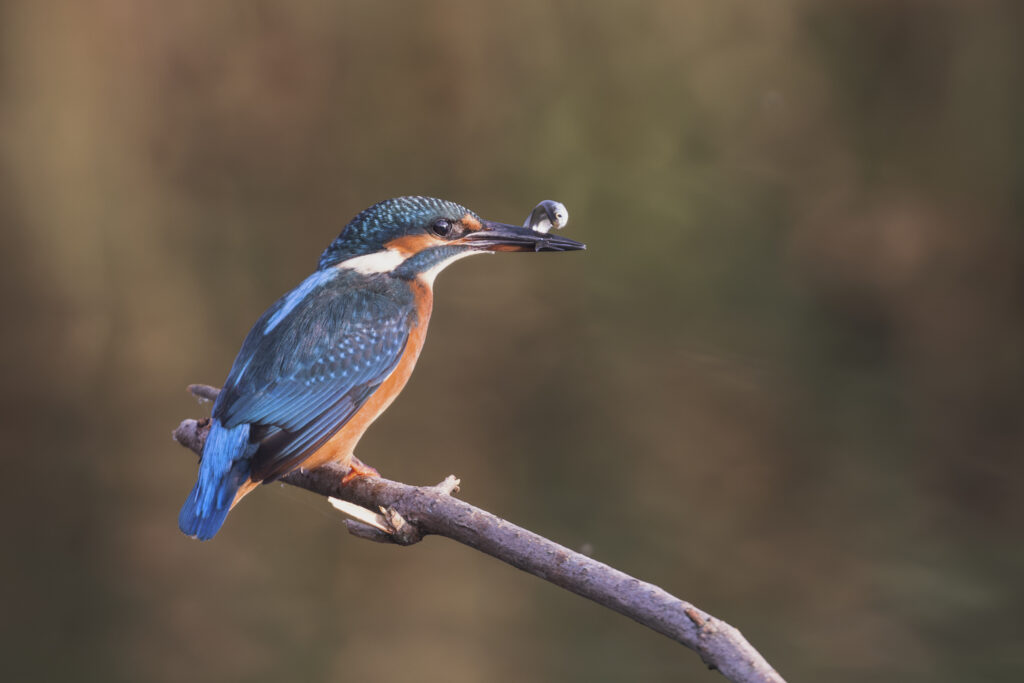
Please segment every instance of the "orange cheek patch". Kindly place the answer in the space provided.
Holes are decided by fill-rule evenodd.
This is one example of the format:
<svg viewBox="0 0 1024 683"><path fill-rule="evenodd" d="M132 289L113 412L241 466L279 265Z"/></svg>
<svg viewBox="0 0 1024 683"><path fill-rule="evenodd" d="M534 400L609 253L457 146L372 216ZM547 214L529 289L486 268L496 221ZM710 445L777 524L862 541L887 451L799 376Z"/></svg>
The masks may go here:
<svg viewBox="0 0 1024 683"><path fill-rule="evenodd" d="M414 255L428 248L442 244L443 241L429 235L422 234L420 235L408 235L389 241L385 245L388 249L392 249L407 257Z"/></svg>
<svg viewBox="0 0 1024 683"><path fill-rule="evenodd" d="M467 213L461 220L461 223L467 231L472 232L478 231L482 229L482 226L479 220Z"/></svg>

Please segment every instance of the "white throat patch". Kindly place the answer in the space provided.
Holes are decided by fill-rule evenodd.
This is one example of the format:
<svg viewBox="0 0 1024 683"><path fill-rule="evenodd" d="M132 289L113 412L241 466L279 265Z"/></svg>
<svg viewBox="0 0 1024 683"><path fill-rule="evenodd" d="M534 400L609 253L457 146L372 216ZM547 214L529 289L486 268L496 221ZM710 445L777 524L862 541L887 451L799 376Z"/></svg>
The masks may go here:
<svg viewBox="0 0 1024 683"><path fill-rule="evenodd" d="M352 270L364 275L381 274L391 272L410 257L395 249L386 249L370 254L362 255L345 260L337 264L336 268ZM472 250L468 250L456 254L438 263L428 270L420 273L418 277L432 288L436 275L452 263L467 256L480 253L493 253Z"/></svg>
<svg viewBox="0 0 1024 683"><path fill-rule="evenodd" d="M379 274L392 271L407 258L402 253L394 249L386 249L373 253L354 257L338 263L336 267L352 270L365 275Z"/></svg>
<svg viewBox="0 0 1024 683"><path fill-rule="evenodd" d="M418 277L422 280L431 288L438 273L454 262L462 258L476 254L483 253L493 253L491 252L484 252L472 250L467 250L456 254L440 262L428 270L421 273Z"/></svg>

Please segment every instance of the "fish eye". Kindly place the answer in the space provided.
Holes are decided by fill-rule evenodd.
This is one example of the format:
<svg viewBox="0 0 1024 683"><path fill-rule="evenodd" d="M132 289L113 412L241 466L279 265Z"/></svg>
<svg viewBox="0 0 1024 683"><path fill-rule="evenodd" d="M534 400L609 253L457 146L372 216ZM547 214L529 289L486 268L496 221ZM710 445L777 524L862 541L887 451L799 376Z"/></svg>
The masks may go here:
<svg viewBox="0 0 1024 683"><path fill-rule="evenodd" d="M447 219L438 219L431 225L431 231L436 235L440 237L446 237L452 232L452 222Z"/></svg>

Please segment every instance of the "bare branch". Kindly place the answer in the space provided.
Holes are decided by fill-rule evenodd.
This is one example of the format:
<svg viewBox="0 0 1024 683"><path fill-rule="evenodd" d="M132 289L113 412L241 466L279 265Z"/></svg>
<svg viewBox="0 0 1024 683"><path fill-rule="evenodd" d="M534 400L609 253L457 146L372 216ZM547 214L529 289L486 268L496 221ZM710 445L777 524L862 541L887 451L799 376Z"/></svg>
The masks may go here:
<svg viewBox="0 0 1024 683"><path fill-rule="evenodd" d="M378 477L360 477L343 486L339 483L348 470L332 464L311 471L295 470L281 480L321 495L353 503L370 511L380 510L382 524L390 530L387 534L365 523L348 520L349 531L362 538L408 545L418 542L426 533L444 536L485 553L511 565L622 614L697 652L705 664L735 683L784 683L783 679L749 643L737 629L652 584L641 581L607 565L569 549L453 497L459 482L452 476L437 486L416 487ZM207 420L184 420L174 432L175 440L200 454L209 428ZM216 388L189 388L194 394L215 399Z"/></svg>

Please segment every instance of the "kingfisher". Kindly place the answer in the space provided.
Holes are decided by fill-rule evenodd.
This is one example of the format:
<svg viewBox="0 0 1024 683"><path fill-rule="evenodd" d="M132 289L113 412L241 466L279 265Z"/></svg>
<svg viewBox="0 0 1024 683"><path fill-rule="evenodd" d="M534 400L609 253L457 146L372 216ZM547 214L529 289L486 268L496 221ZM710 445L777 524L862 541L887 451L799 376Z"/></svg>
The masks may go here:
<svg viewBox="0 0 1024 683"><path fill-rule="evenodd" d="M321 255L316 271L267 309L248 333L213 406L209 433L202 452L197 481L179 515L179 527L185 534L206 541L219 531L230 509L259 484L271 482L300 466L310 470L332 461L350 467L343 484L355 477L379 474L353 456L354 448L371 423L382 414L406 385L422 349L432 309L433 283L438 273L456 260L475 254L505 251L566 251L584 249L586 245L539 230L487 221L455 202L413 195L385 200L357 214Z"/></svg>

